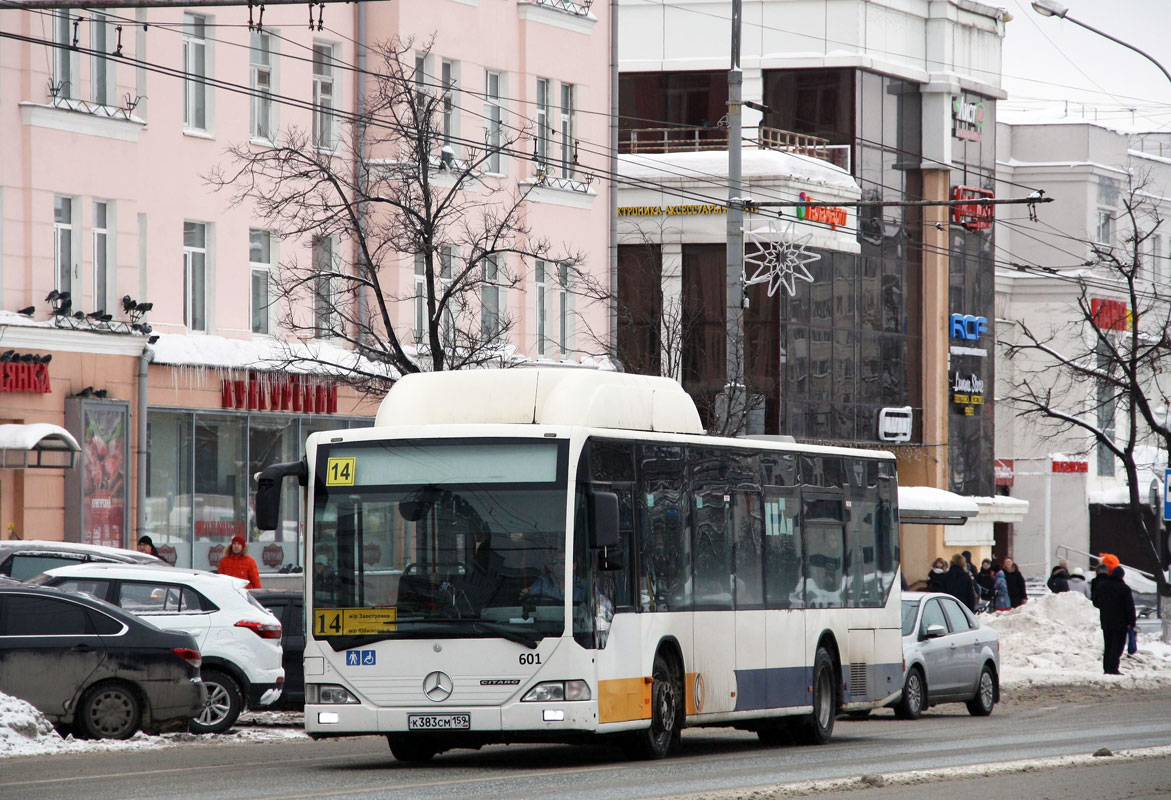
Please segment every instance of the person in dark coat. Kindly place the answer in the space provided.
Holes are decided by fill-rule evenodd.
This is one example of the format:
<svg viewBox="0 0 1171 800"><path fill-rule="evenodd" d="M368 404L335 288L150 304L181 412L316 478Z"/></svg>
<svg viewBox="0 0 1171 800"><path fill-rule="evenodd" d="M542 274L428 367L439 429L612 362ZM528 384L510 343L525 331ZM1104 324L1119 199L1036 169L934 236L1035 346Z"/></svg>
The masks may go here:
<svg viewBox="0 0 1171 800"><path fill-rule="evenodd" d="M1005 557L1003 563L1005 580L1007 585L1010 601L1013 608L1019 607L1027 602L1026 582L1024 577L1011 557Z"/></svg>
<svg viewBox="0 0 1171 800"><path fill-rule="evenodd" d="M1108 577L1114 568L1120 565L1118 558L1114 555L1109 553L1101 553L1099 562L1096 568L1096 575L1090 582L1090 598L1092 602L1096 595L1096 589L1099 584Z"/></svg>
<svg viewBox="0 0 1171 800"><path fill-rule="evenodd" d="M1127 642L1127 631L1136 624L1136 612L1131 589L1124 582L1124 569L1119 565L1107 576L1098 581L1093 602L1099 609L1104 644L1103 659L1104 674L1120 674L1119 665L1122 654Z"/></svg>
<svg viewBox="0 0 1171 800"><path fill-rule="evenodd" d="M975 593L974 584L966 566L965 557L961 554L957 554L952 557L950 566L941 581L941 591L951 595L973 611L975 607Z"/></svg>
<svg viewBox="0 0 1171 800"><path fill-rule="evenodd" d="M948 569L948 564L946 560L940 557L935 559L927 576L926 582L927 586L926 591L933 592L943 592L942 584L943 578Z"/></svg>
<svg viewBox="0 0 1171 800"><path fill-rule="evenodd" d="M977 570L972 560L971 551L965 549L961 554L965 561L965 567L970 574L973 581L975 581L977 574Z"/></svg>
<svg viewBox="0 0 1171 800"><path fill-rule="evenodd" d="M992 563L990 559L983 559L980 569L975 579L981 598L991 600L993 596L993 575L991 567Z"/></svg>
<svg viewBox="0 0 1171 800"><path fill-rule="evenodd" d="M1047 587L1054 593L1060 593L1069 591L1069 575L1066 569L1062 565L1057 565L1052 568L1051 574L1047 582Z"/></svg>

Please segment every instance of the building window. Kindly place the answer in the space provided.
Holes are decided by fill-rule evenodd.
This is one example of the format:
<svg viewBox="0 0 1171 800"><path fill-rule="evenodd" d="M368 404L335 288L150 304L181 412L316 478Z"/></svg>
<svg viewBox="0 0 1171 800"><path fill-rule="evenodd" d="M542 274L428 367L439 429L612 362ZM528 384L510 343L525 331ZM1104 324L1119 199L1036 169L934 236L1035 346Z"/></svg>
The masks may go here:
<svg viewBox="0 0 1171 800"><path fill-rule="evenodd" d="M425 255L419 252L414 258L415 287L414 308L414 339L417 348L421 347L428 337L427 291L425 269Z"/></svg>
<svg viewBox="0 0 1171 800"><path fill-rule="evenodd" d="M481 285L481 336L485 342L490 341L499 335L501 328L500 304L501 290L497 282L499 278L499 269L497 256L493 255L485 257L483 264L483 281Z"/></svg>
<svg viewBox="0 0 1171 800"><path fill-rule="evenodd" d="M335 270L335 252L334 241L330 236L314 239L312 256L314 272L318 274L314 281L314 323L315 335L319 338L331 338L335 332L338 318L336 280L332 274Z"/></svg>
<svg viewBox="0 0 1171 800"><path fill-rule="evenodd" d="M184 222L184 251L185 323L189 330L206 331L206 296L207 246L207 224L192 222Z"/></svg>
<svg viewBox="0 0 1171 800"><path fill-rule="evenodd" d="M95 201L92 232L93 246L93 304L95 309L108 310L108 268L109 242L108 217L108 203L101 201Z"/></svg>
<svg viewBox="0 0 1171 800"><path fill-rule="evenodd" d="M1107 210L1099 209L1097 213L1097 221L1095 233L1095 242L1109 246L1112 240L1113 222L1113 216L1111 212Z"/></svg>
<svg viewBox="0 0 1171 800"><path fill-rule="evenodd" d="M558 346L560 353L564 356L570 349L571 326L570 321L571 311L569 305L570 301L569 288L569 266L563 263L558 265L557 287L559 328L558 333Z"/></svg>
<svg viewBox="0 0 1171 800"><path fill-rule="evenodd" d="M550 111L550 80L538 77L536 85L536 140L535 145L536 159L539 169L548 172L550 137L552 130L549 125Z"/></svg>
<svg viewBox="0 0 1171 800"><path fill-rule="evenodd" d="M270 334L270 327L272 248L271 232L261 230L249 230L249 256L251 280L251 331L257 334Z"/></svg>
<svg viewBox="0 0 1171 800"><path fill-rule="evenodd" d="M314 56L313 65L313 142L316 147L329 149L333 147L335 142L334 119L334 47L328 44L314 44L313 49Z"/></svg>
<svg viewBox="0 0 1171 800"><path fill-rule="evenodd" d="M417 108L421 112L425 107L428 93L427 88L428 73L427 72L427 58L425 54L415 54L414 82Z"/></svg>
<svg viewBox="0 0 1171 800"><path fill-rule="evenodd" d="M1097 384L1096 411L1098 429L1109 439L1113 439L1115 432L1115 418L1118 399L1112 384L1106 380L1098 380ZM1103 442L1098 442L1096 449L1097 470L1100 477L1113 477L1115 473L1115 455ZM1104 374L1111 372L1111 358L1104 344L1099 343L1096 348L1097 369Z"/></svg>
<svg viewBox="0 0 1171 800"><path fill-rule="evenodd" d="M93 57L91 74L92 80L92 95L94 103L103 106L110 104L112 80L112 71L111 63L106 54L111 51L110 40L110 23L105 15L92 10L92 35L91 48L94 53Z"/></svg>
<svg viewBox="0 0 1171 800"><path fill-rule="evenodd" d="M56 289L60 292L71 291L72 265L72 215L73 201L70 197L54 196L54 252Z"/></svg>
<svg viewBox="0 0 1171 800"><path fill-rule="evenodd" d="M73 79L74 75L72 59L73 54L72 45L72 18L67 10L60 10L54 13L53 36L54 42L57 46L53 48L54 86L54 96L58 99L74 99L76 95Z"/></svg>
<svg viewBox="0 0 1171 800"><path fill-rule="evenodd" d="M540 260L535 261L535 281L536 343L537 355L546 355L547 333L547 262Z"/></svg>
<svg viewBox="0 0 1171 800"><path fill-rule="evenodd" d="M273 87L273 57L271 36L264 32L254 32L251 36L251 87L253 94L251 100L251 121L250 134L252 138L273 141L273 127L272 123L273 105L272 95Z"/></svg>
<svg viewBox="0 0 1171 800"><path fill-rule="evenodd" d="M204 81L208 76L207 65L207 45L205 28L208 17L196 14L184 13L183 64L187 76L184 83L184 124L187 129L202 131L207 130L207 88Z"/></svg>
<svg viewBox="0 0 1171 800"><path fill-rule="evenodd" d="M454 90L456 66L453 62L444 60L441 65L441 79L443 92L442 115L442 137L444 145L450 145L452 138L455 134L454 102L451 94Z"/></svg>
<svg viewBox="0 0 1171 800"><path fill-rule="evenodd" d="M502 142L503 112L501 104L501 77L499 73L493 72L485 72L485 100L484 107L485 129L485 144L489 154L485 165L488 172L500 174L502 170L500 150Z"/></svg>
<svg viewBox="0 0 1171 800"><path fill-rule="evenodd" d="M576 88L573 84L561 83L560 125L560 148L561 178L573 178L576 165L576 140L575 100Z"/></svg>
<svg viewBox="0 0 1171 800"><path fill-rule="evenodd" d="M1161 245L1161 238L1157 235L1151 235L1150 240L1151 265L1150 269L1152 280L1160 282L1164 281L1167 275L1167 271L1162 260Z"/></svg>

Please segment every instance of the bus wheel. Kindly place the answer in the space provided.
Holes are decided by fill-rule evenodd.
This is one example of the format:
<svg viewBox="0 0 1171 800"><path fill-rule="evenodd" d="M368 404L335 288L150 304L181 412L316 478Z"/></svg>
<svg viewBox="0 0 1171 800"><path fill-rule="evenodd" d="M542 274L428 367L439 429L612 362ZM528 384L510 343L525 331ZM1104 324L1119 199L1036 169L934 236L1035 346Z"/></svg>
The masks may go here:
<svg viewBox="0 0 1171 800"><path fill-rule="evenodd" d="M836 713L835 670L829 652L824 648L818 648L814 663L812 688L813 692L812 702L813 710L808 719L796 724L794 732L796 740L804 744L824 744L831 739Z"/></svg>
<svg viewBox="0 0 1171 800"><path fill-rule="evenodd" d="M650 728L635 733L632 750L635 757L646 759L659 759L665 757L680 739L683 713L683 692L680 679L672 661L659 652L655 658L653 669L651 707L652 714Z"/></svg>
<svg viewBox="0 0 1171 800"><path fill-rule="evenodd" d="M392 754L396 760L406 762L425 762L431 760L439 751L433 746L413 738L388 735L387 740Z"/></svg>

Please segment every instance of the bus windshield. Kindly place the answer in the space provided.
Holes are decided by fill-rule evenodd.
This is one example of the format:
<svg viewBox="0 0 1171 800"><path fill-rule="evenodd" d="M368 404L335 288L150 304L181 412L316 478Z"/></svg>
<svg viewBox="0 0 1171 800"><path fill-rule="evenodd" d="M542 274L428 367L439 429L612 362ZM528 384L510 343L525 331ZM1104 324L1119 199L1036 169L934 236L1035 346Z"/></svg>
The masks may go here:
<svg viewBox="0 0 1171 800"><path fill-rule="evenodd" d="M464 440L386 441L325 446L318 453L313 516L313 633L340 650L368 641L399 638L505 637L533 647L544 636L560 636L564 630L567 491L566 473L567 445L562 441L522 440Z"/></svg>

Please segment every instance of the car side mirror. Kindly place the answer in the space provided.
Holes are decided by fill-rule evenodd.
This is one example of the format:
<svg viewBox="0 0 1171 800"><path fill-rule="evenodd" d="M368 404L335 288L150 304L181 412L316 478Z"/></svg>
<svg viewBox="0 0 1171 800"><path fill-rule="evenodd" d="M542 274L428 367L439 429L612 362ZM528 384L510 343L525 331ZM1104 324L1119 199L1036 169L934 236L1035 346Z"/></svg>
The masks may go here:
<svg viewBox="0 0 1171 800"><path fill-rule="evenodd" d="M946 635L947 631L944 625L934 624L927 626L925 633L925 638L938 638Z"/></svg>

